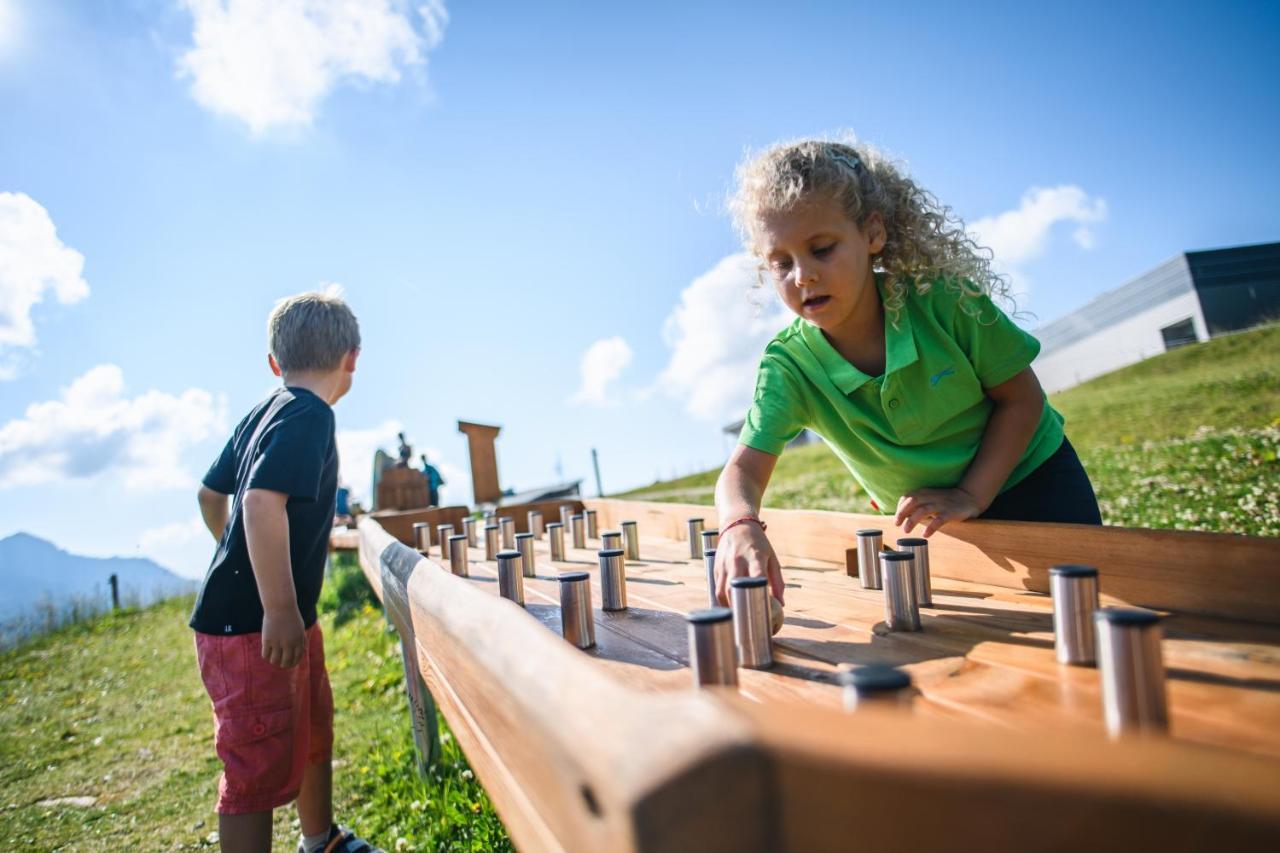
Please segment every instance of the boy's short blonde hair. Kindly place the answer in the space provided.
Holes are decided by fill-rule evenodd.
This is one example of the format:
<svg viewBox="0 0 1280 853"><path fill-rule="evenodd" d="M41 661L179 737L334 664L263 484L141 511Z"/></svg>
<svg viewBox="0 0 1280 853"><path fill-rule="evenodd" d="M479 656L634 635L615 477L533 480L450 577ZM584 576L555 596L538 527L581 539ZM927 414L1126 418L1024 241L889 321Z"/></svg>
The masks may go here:
<svg viewBox="0 0 1280 853"><path fill-rule="evenodd" d="M282 372L309 370L330 370L338 367L345 354L360 347L360 333L357 319L345 301L334 293L310 292L285 298L275 306L268 319L268 348Z"/></svg>

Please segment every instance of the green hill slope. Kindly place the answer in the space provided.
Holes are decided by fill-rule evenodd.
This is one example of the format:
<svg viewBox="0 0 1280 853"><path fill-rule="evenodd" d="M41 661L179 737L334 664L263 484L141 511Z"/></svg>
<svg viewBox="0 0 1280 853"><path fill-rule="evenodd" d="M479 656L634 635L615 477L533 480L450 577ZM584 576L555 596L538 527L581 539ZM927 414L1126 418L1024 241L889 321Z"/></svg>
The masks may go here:
<svg viewBox="0 0 1280 853"><path fill-rule="evenodd" d="M36 638L0 656L0 834L12 849L137 850L217 849L217 817L213 810L220 765L214 752L211 708L197 669L192 633L186 624L192 599L181 597L147 609L108 615ZM357 567L346 561L326 580L321 621L335 702L335 805L337 818L388 850L511 850L505 831L448 730L442 731L442 756L426 786L417 777L399 650ZM299 835L291 807L275 810L275 850L294 850Z"/></svg>
<svg viewBox="0 0 1280 853"><path fill-rule="evenodd" d="M1278 324L1185 347L1097 378L1050 398L1066 418L1068 434L1091 474L1107 524L1280 535L1280 335ZM869 502L837 458L823 444L789 450L781 457L765 498L768 507L870 512ZM711 504L719 468L679 479L657 483L620 496L638 499Z"/></svg>

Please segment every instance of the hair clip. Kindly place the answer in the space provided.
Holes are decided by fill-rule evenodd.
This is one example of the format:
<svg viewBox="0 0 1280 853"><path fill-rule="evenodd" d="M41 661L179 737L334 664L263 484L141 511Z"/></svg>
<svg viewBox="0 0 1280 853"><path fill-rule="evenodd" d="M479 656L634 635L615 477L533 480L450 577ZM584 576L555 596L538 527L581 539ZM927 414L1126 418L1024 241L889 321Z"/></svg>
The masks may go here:
<svg viewBox="0 0 1280 853"><path fill-rule="evenodd" d="M855 155L852 157L838 150L830 149L830 158L846 166L855 173L860 173L863 167L859 158Z"/></svg>

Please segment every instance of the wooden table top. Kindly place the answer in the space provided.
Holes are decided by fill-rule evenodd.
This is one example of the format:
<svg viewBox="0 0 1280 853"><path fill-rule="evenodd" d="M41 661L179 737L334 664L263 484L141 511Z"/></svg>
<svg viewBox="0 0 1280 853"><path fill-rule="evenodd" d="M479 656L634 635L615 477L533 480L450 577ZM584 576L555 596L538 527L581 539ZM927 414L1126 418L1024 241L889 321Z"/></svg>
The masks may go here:
<svg viewBox="0 0 1280 853"><path fill-rule="evenodd" d="M1069 729L1105 737L1097 668L1064 666L1055 661L1050 597L1044 594L943 578L947 567L933 562L933 606L921 608L922 632L889 632L885 626L882 591L865 589L839 564L810 559L785 562L786 622L774 639L775 666L766 671L739 670L741 696L764 703L780 700L833 709L843 707L836 674L842 667L875 663L897 666L909 672L918 691L911 714L960 718L1021 730L1058 732ZM688 543L642 534L641 561L626 564L628 610L609 614L601 610L596 540L578 551L566 536L566 561L551 562L547 540L535 542L537 577L524 579L527 612L552 631L560 634L558 572L581 569L591 572L597 647L583 652L627 686L647 691L690 690L685 613L709 605L703 561L690 560ZM1280 760L1280 628L1198 615L1170 614L1163 624L1172 738ZM482 547L470 550L471 583L497 596L496 563L484 561Z"/></svg>

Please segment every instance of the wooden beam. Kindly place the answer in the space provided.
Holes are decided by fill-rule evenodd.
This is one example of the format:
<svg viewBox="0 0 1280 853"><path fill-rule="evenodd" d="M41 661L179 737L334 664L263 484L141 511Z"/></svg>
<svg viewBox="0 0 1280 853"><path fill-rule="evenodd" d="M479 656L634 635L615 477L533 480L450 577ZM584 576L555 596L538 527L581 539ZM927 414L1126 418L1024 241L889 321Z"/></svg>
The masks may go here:
<svg viewBox="0 0 1280 853"><path fill-rule="evenodd" d="M501 428L497 426L458 421L458 431L467 435L475 504L498 502L502 496L498 474L495 442Z"/></svg>
<svg viewBox="0 0 1280 853"><path fill-rule="evenodd" d="M401 545L367 517L360 523L361 559L368 577L390 578L412 617L411 642L424 677L520 850L716 851L833 850L858 845L890 850L978 848L994 853L1085 848L1095 850L1240 848L1269 849L1280 830L1280 761L1163 738L1109 742L1097 732L1031 723L1028 732L923 713L846 713L814 706L805 690L832 689L800 678L798 672L743 672L743 693L692 689L681 656L673 622L648 609L648 597L670 596L674 607L691 594L691 587L641 584L657 574L637 574L635 611L595 615L602 648L582 653L559 638L552 572L529 580L526 609L496 596L487 564L475 560L471 579L456 577ZM836 565L823 570L819 578L848 581ZM690 574L697 566L671 563L672 578ZM1087 679L1092 673L1068 668L1066 675Z"/></svg>
<svg viewBox="0 0 1280 853"><path fill-rule="evenodd" d="M1158 609L1280 625L1280 539L1209 533L1020 522L972 521L947 525L930 539L930 559L933 576L1043 593L1048 593L1048 567L1062 563L1083 563L1099 567L1102 593L1119 602ZM768 537L783 563L812 559L844 565L847 550L855 545L857 528L875 528L883 531L885 544L892 546L901 533L887 516L800 510L766 510L761 516L769 524ZM713 506L593 499L584 502L599 513L601 524L613 527L625 519L637 519L642 537L653 535L687 540L686 519L704 517L708 529L720 523Z"/></svg>

